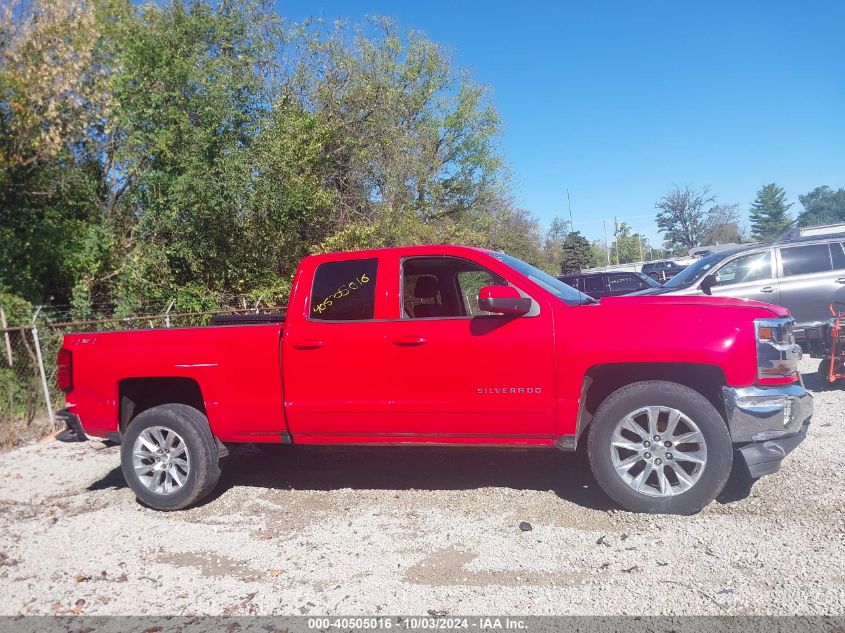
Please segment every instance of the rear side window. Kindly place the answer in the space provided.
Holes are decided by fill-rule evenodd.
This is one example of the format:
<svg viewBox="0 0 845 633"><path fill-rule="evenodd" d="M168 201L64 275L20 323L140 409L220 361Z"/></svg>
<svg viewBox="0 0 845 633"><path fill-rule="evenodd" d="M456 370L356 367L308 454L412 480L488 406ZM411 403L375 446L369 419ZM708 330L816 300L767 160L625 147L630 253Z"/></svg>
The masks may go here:
<svg viewBox="0 0 845 633"><path fill-rule="evenodd" d="M832 242L830 246L833 264L833 269L838 270L845 269L845 242Z"/></svg>
<svg viewBox="0 0 845 633"><path fill-rule="evenodd" d="M589 293L589 292L604 291L604 285L603 280L601 275L592 276L583 278L584 286L584 290Z"/></svg>
<svg viewBox="0 0 845 633"><path fill-rule="evenodd" d="M620 275L608 275L608 281L609 287L611 292L632 292L641 289L644 285L636 276L628 274L624 274Z"/></svg>
<svg viewBox="0 0 845 633"><path fill-rule="evenodd" d="M345 320L366 320L374 318L376 272L378 259L359 259L324 263L317 267L312 288L310 307L310 318L318 320L336 321Z"/></svg>
<svg viewBox="0 0 845 633"><path fill-rule="evenodd" d="M829 246L826 244L812 244L814 245L799 246L780 249L784 277L808 274L832 270Z"/></svg>

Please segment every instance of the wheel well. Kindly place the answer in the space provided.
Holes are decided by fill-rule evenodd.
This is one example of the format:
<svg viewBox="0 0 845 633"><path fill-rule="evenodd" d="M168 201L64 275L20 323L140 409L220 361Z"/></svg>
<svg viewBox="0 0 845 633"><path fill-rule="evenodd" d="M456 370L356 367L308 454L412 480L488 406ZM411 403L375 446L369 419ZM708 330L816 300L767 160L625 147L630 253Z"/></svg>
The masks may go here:
<svg viewBox="0 0 845 633"><path fill-rule="evenodd" d="M158 377L154 378L137 378L121 380L119 384L119 428L122 433L132 420L145 410L167 403L179 403L188 405L206 414L204 400L198 383L194 379L177 377Z"/></svg>
<svg viewBox="0 0 845 633"><path fill-rule="evenodd" d="M585 377L586 392L579 427L579 434L587 427L599 406L611 393L626 385L647 380L659 380L682 384L704 395L726 420L727 419L721 389L726 383L724 373L719 366L706 364L656 363L622 363L595 366L589 369Z"/></svg>

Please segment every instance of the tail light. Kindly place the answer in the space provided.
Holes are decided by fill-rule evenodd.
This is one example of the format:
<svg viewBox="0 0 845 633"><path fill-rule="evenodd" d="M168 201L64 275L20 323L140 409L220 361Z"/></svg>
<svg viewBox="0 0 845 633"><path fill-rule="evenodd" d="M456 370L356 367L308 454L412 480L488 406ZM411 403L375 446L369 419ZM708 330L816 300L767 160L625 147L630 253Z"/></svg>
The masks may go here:
<svg viewBox="0 0 845 633"><path fill-rule="evenodd" d="M778 318L776 319L759 319L755 321L755 326L757 354L758 383L762 385L773 385L794 383L799 380L798 363L802 356L801 347L795 343L792 318Z"/></svg>
<svg viewBox="0 0 845 633"><path fill-rule="evenodd" d="M59 388L64 392L68 392L72 390L73 386L72 353L65 348L61 348L57 355L57 380Z"/></svg>

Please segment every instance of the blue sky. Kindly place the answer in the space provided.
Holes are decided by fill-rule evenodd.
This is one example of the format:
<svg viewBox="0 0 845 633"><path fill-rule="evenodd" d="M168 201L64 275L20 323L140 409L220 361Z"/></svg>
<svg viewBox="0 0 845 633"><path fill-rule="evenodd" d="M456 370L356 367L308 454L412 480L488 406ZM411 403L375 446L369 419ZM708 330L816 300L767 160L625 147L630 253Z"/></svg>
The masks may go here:
<svg viewBox="0 0 845 633"><path fill-rule="evenodd" d="M429 0L425 2L313 0L277 2L279 13L297 21L309 15L358 21L369 15L390 15L405 29L418 29L450 48L457 65L468 69L476 81L489 85L505 124L501 150L514 172L517 201L547 224L556 215L567 216L566 189L570 190L575 227L591 239L602 237L602 219L618 216L659 243L653 204L674 185L710 186L720 203L739 203L745 215L758 187L773 181L783 186L798 209L797 196L819 185L845 187L845 2L686 2L472 2Z"/></svg>

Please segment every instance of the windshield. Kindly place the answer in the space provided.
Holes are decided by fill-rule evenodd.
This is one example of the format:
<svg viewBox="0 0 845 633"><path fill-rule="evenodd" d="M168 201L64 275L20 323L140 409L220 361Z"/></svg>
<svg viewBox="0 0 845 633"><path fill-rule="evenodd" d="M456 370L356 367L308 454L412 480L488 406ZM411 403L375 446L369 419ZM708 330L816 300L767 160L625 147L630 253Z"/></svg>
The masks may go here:
<svg viewBox="0 0 845 633"><path fill-rule="evenodd" d="M710 255L698 260L684 269L665 283L663 288L677 288L689 286L710 272L715 265L723 259L727 253L723 252Z"/></svg>
<svg viewBox="0 0 845 633"><path fill-rule="evenodd" d="M529 278L533 282L540 286L569 305L577 306L586 303L596 303L596 300L533 266L516 258L500 252L491 252L490 255Z"/></svg>

